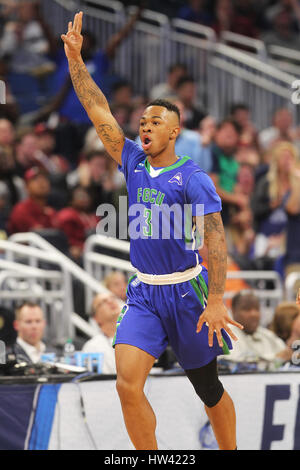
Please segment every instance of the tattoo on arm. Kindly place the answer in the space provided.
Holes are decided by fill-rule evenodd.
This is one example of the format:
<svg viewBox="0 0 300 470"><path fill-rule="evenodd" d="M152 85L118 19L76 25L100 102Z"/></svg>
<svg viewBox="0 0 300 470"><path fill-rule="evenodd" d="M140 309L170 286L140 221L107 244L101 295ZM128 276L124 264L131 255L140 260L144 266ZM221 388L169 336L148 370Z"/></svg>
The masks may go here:
<svg viewBox="0 0 300 470"><path fill-rule="evenodd" d="M98 125L96 129L98 134L103 142L103 143L108 145L110 147L110 151L113 153L119 152L120 144L124 143L125 139L124 133L117 123L115 124L117 125L113 126L109 124L104 124Z"/></svg>
<svg viewBox="0 0 300 470"><path fill-rule="evenodd" d="M89 115L95 126L97 133L110 154L120 163L120 152L125 141L125 137L123 132L116 121L111 114L108 103L104 95L89 74L84 63L80 63L70 60L69 63L69 68L72 81L75 91L81 103ZM98 111L100 108L100 114Z"/></svg>
<svg viewBox="0 0 300 470"><path fill-rule="evenodd" d="M80 63L70 60L69 63L69 68L72 81L75 91L79 99L84 107L87 111L95 105L100 105L98 106L104 107L108 106L107 101L104 95L94 81L88 72L84 63Z"/></svg>
<svg viewBox="0 0 300 470"><path fill-rule="evenodd" d="M220 213L213 213L205 216L204 219L204 236L205 244L208 249L208 265L209 287L209 293L219 295L224 295L227 267L227 253L224 229Z"/></svg>

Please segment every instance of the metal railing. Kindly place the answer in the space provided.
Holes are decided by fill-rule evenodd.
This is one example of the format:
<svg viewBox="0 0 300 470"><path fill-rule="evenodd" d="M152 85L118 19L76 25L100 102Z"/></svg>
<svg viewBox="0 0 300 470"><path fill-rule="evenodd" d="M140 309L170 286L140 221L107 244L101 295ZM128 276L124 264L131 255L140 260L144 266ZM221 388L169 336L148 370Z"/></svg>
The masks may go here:
<svg viewBox="0 0 300 470"><path fill-rule="evenodd" d="M286 300L291 302L295 302L297 291L300 287L300 272L290 272L292 273L288 274L285 280L285 294Z"/></svg>
<svg viewBox="0 0 300 470"><path fill-rule="evenodd" d="M94 293L107 292L101 283L107 274L114 270L123 271L128 278L136 271L129 261L121 258L125 255L129 255L130 243L100 235L92 235L87 239L83 256L84 264L84 269L79 267L49 243L36 234L32 233L14 234L8 241L0 240L0 250L4 258L0 258L0 303L9 306L15 306L18 301L28 299L35 299L40 301L41 305L47 313L49 322L48 329L48 338L62 345L68 337L73 337L75 326L88 335L93 334L89 324L74 312L72 281L73 276L79 280L85 288L86 310L89 312ZM261 324L267 326L271 321L275 308L284 298L284 290L280 276L275 271L228 271L227 279L243 279L260 299L261 309ZM295 283L300 281L300 273L294 273L288 276L285 287L287 300L294 300L295 294ZM231 299L237 292L227 290L223 299ZM109 255L103 253L109 249Z"/></svg>
<svg viewBox="0 0 300 470"><path fill-rule="evenodd" d="M29 232L12 235L8 240L0 240L0 249L3 257L0 261L0 269L3 273L0 282L8 282L10 277L15 283L15 289L0 291L0 301L9 302L14 308L16 300L35 299L39 299L42 306L47 309L49 322L49 339L54 340L59 344L64 344L68 338L74 336L74 327L72 315L74 311L74 290L73 279L77 280L92 293L108 292L104 286L56 248L37 234ZM24 274L23 288L17 283L17 279L22 280ZM90 304L87 309L90 310Z"/></svg>
<svg viewBox="0 0 300 470"><path fill-rule="evenodd" d="M268 48L268 62L282 70L297 77L300 77L300 56L299 51L280 46L274 45L270 45Z"/></svg>
<svg viewBox="0 0 300 470"><path fill-rule="evenodd" d="M126 276L128 278L136 271L129 261L120 258L120 254L125 254L129 255L130 250L130 246L129 242L108 237L101 235L92 235L86 239L83 256L83 263L85 271L91 276L101 282L103 282L105 278L111 271L115 270L122 271ZM86 306L90 305L92 300L92 292L87 285L86 292ZM108 249L114 255L107 255L96 251L99 249Z"/></svg>
<svg viewBox="0 0 300 470"><path fill-rule="evenodd" d="M169 66L176 62L186 62L198 85L198 103L219 120L225 116L231 103L244 101L253 111L252 121L259 128L270 127L272 115L278 108L289 107L294 114L295 120L300 117L299 107L292 105L291 98L292 93L291 86L297 77L291 69L280 70L279 65L274 66L272 60L267 57L263 42L228 32L222 34L223 41L242 47L252 47L254 55L218 42L213 29L180 19L170 20L167 16L145 9L129 36L120 47L112 64L113 71L128 80L133 86L136 93L148 94L153 86L165 80ZM58 36L65 30L71 15L80 7L84 12L84 26L92 31L99 40L98 46L104 48L109 36L119 29L128 15L134 11L133 6L128 10L119 2L104 0L82 0L78 1L42 0L45 17L56 18L51 25Z"/></svg>
<svg viewBox="0 0 300 470"><path fill-rule="evenodd" d="M267 50L264 42L258 39L251 38L246 36L228 31L222 31L220 38L221 42L230 46L245 50L250 54L254 55L258 58L265 61L267 58Z"/></svg>
<svg viewBox="0 0 300 470"><path fill-rule="evenodd" d="M274 314L275 309L279 303L284 299L284 287L280 275L274 271L227 271L227 279L240 279L246 282L251 290L259 299L261 311L261 315L260 324L266 327L270 324ZM224 299L231 299L238 292L226 290L224 297Z"/></svg>
<svg viewBox="0 0 300 470"><path fill-rule="evenodd" d="M84 253L84 266L86 271L92 276L101 281L113 270L118 270L124 272L129 277L136 271L129 261L123 260L118 257L118 254L123 253L129 254L130 248L130 243L128 242L106 237L102 235L92 235L86 241ZM281 279L278 273L274 271L227 271L227 279L241 279L249 284L249 289L255 293L259 299L261 308L261 324L265 326L269 325L274 313L275 308L282 300L284 296L284 290ZM99 247L103 249L109 248L114 254L114 256L109 256L95 252ZM223 300L230 299L237 293L236 290L226 290ZM91 294L87 292L87 299L91 300Z"/></svg>

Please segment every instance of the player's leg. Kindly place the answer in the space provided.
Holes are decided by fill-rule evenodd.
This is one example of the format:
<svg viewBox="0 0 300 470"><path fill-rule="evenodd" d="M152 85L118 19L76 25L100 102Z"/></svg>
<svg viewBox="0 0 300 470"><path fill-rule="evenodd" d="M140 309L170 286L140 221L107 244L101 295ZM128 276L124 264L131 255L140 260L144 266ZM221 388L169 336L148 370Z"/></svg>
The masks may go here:
<svg viewBox="0 0 300 470"><path fill-rule="evenodd" d="M130 438L134 446L138 450L153 450L157 449L157 444L155 435L156 419L153 411L144 393L144 387L146 379L153 365L155 358L139 348L125 344L117 344L115 347L117 375L117 389L121 403L125 424Z"/></svg>
<svg viewBox="0 0 300 470"><path fill-rule="evenodd" d="M236 418L234 405L230 397L223 387L218 377L217 368L217 361L216 358L208 364L202 367L185 371L187 376L191 382L197 394L204 403L206 412L208 416L220 449L223 450L232 450L236 449Z"/></svg>

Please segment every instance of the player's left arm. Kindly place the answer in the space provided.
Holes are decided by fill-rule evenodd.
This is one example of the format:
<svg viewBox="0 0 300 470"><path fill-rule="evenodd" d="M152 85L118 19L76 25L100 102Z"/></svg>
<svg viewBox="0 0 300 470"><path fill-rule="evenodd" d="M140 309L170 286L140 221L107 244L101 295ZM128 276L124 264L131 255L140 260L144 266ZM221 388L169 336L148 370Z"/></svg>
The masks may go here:
<svg viewBox="0 0 300 470"><path fill-rule="evenodd" d="M200 332L204 323L207 322L209 330L208 333L209 346L213 346L213 336L215 331L220 348L223 346L221 329L223 328L233 339L238 340L227 324L232 324L243 330L243 326L233 320L230 316L223 302L225 287L227 268L227 249L224 229L220 212L216 212L204 215L204 243L207 249L208 255L208 268L209 290L207 307L201 315L197 325L197 332ZM196 217L196 224L200 231L203 226L203 217Z"/></svg>

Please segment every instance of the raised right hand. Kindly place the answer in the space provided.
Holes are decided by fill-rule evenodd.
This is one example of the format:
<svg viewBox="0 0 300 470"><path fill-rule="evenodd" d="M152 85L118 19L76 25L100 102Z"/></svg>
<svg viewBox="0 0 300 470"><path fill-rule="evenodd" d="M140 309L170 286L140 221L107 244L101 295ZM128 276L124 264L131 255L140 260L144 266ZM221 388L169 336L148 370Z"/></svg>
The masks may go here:
<svg viewBox="0 0 300 470"><path fill-rule="evenodd" d="M80 13L75 14L73 25L71 21L68 24L68 31L66 35L61 35L61 39L63 40L64 44L65 52L68 59L73 59L78 60L81 56L81 49L83 40L83 36L81 34L82 24L82 20L83 12L78 12Z"/></svg>

